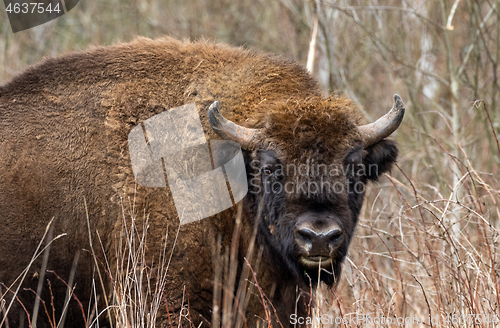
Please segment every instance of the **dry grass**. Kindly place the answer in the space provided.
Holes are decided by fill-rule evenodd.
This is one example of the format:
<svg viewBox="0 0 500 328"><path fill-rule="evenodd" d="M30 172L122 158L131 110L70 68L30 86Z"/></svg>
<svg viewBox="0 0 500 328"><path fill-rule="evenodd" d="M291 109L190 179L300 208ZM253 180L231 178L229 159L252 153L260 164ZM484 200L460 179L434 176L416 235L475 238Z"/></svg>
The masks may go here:
<svg viewBox="0 0 500 328"><path fill-rule="evenodd" d="M500 14L498 1L464 0L459 1L435 0L344 1L318 1L318 34L314 73L327 92L343 92L358 103L369 121L390 109L393 93L399 93L408 105L405 121L395 135L401 151L398 167L377 185L370 187L338 289L335 293L321 288L314 314L348 319L339 326L376 326L361 320L363 315L375 318L392 318L394 323L381 326L476 327L495 327L500 319L499 271L500 190L499 175L500 149L497 136L500 131L498 67L500 59ZM51 23L12 35L4 11L0 15L0 84L43 57L86 48L90 44L108 44L132 39L136 35L155 37L163 34L192 39L204 37L223 42L271 51L306 63L313 18L313 1L286 0L218 1L213 3L196 1L107 0L103 1L83 1L70 13ZM141 253L132 256L124 251L117 272L113 310L120 326L147 326L155 320L147 316L157 307L158 296L153 292L162 285L152 285L140 292L131 282L151 281L151 272L141 260ZM146 236L129 237L123 237L124 248L143 245ZM230 328L228 319L213 318ZM397 324L397 318L406 318L407 323ZM222 259L230 269L231 258ZM420 317L426 324L415 323ZM359 314L359 320L348 320Z"/></svg>
<svg viewBox="0 0 500 328"><path fill-rule="evenodd" d="M111 268L108 261L106 272L110 273L112 289L112 298L108 307L113 327L151 328L156 326L158 312L164 299L163 292L168 268L170 264L170 255L173 250L167 250L166 246L162 248L162 252L154 257L152 263L146 260L146 247L149 217L145 215L139 222L143 223L142 228L137 230L135 214L127 219L124 213L121 235L116 237L119 242L116 249L116 266ZM165 241L169 238L177 238L176 234L172 237L166 232Z"/></svg>

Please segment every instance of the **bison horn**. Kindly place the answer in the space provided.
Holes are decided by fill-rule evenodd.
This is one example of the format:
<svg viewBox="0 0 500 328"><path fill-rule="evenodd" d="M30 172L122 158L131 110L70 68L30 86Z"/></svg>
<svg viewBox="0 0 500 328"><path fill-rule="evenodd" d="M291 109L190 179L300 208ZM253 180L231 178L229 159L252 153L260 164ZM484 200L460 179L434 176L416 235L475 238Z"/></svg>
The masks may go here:
<svg viewBox="0 0 500 328"><path fill-rule="evenodd" d="M240 126L229 120L224 117L223 116L220 111L220 106L218 101L213 102L208 109L208 119L211 126L214 132L219 136L224 139L232 140L240 144L243 149L251 148L253 142L253 138L257 130L257 129L248 128Z"/></svg>
<svg viewBox="0 0 500 328"><path fill-rule="evenodd" d="M392 134L399 126L403 119L405 111L404 104L400 96L396 94L394 96L394 104L390 111L382 117L373 123L361 126L358 127L359 131L365 136L366 147L370 146L382 140Z"/></svg>

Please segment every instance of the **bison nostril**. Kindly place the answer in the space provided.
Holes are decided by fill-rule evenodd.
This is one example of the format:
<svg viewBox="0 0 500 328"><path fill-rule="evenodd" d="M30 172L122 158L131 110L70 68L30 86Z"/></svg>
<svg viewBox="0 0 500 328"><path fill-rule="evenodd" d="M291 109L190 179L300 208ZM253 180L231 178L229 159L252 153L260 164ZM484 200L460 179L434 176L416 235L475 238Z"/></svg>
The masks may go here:
<svg viewBox="0 0 500 328"><path fill-rule="evenodd" d="M332 252L335 248L336 248L342 243L343 237L343 232L339 229L334 229L330 231L327 234L329 238L329 247Z"/></svg>
<svg viewBox="0 0 500 328"><path fill-rule="evenodd" d="M298 244L303 247L308 251L309 251L312 246L312 238L314 238L315 234L314 232L308 229L302 229L295 232L295 238Z"/></svg>
<svg viewBox="0 0 500 328"><path fill-rule="evenodd" d="M342 235L342 231L339 229L334 229L330 231L326 234L326 235L330 237L330 239L337 239L341 237Z"/></svg>

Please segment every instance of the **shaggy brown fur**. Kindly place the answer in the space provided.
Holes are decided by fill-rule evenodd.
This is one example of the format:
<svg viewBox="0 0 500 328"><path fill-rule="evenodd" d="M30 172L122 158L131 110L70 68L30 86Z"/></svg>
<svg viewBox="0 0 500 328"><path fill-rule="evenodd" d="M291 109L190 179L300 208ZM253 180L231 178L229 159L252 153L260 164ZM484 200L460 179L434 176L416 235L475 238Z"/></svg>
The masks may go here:
<svg viewBox="0 0 500 328"><path fill-rule="evenodd" d="M74 255L78 250L89 249L84 198L87 203L92 232L98 230L111 263L122 221L122 202L130 213L128 205L135 199L135 213L149 213L148 250L151 256L159 253L167 226L172 235L177 229L179 220L168 188L148 188L135 185L128 152L127 137L132 128L156 114L180 105L196 102L207 139L218 139L207 121L207 107L215 100L219 101L224 116L243 126L265 128L257 147L244 153L248 166L251 160L300 165L313 162L344 165L353 152L382 167L377 174L360 178L364 183L389 169L397 156L397 148L387 140L366 149L357 128L359 117L351 102L341 98L323 98L317 84L301 66L283 58L205 42L192 43L166 39L153 40L140 38L130 43L101 47L48 60L27 70L0 88L0 273L0 281L9 286L28 264L49 220L55 218L54 236L63 233L68 234L53 243L47 268L67 280ZM331 285L337 279L362 203L363 195L325 193L311 197L300 192L273 198L261 195L250 185L250 192L243 202L243 222L239 262L241 267L260 204L266 210L256 243L265 250L258 275L259 283L271 298L283 326L287 326L295 304L296 286L308 290L300 265L294 260L293 227L299 214L311 209L326 208L340 219L347 236L330 274L320 278ZM211 260L218 235L222 235L223 245L230 245L236 209L232 208L209 218L182 226L169 271L165 294L171 312L179 314L184 285L190 297L191 317L195 322L211 319L214 268ZM91 292L92 259L88 252L82 252L78 267L76 294L84 300ZM266 318L259 297L251 297L247 312L249 327L254 326L258 316ZM51 273L46 274L59 301L57 312L60 314L65 288ZM39 258L32 267L23 286L35 289L41 262ZM68 322L81 327L81 317L76 303L72 302ZM33 293L21 288L19 296L29 310L34 298ZM315 180L317 176L306 177L290 175L282 176L282 181ZM247 166L248 173L264 184L260 169ZM11 327L23 313L17 305L11 312ZM327 179L351 183L348 176ZM173 238L168 238L168 249L172 248ZM49 299L45 289L42 298Z"/></svg>

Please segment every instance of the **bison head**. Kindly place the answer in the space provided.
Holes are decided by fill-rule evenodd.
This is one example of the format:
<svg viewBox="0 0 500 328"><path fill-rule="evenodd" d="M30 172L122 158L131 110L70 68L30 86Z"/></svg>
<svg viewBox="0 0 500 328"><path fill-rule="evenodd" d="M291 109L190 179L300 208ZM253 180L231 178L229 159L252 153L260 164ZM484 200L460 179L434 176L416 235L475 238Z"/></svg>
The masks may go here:
<svg viewBox="0 0 500 328"><path fill-rule="evenodd" d="M351 101L336 97L295 102L289 101L263 113L254 122L255 128L242 127L222 117L217 101L210 106L208 116L212 128L221 137L239 142L245 152L249 191L244 201L245 212L258 229L258 239L279 268L284 268L295 277L302 276L307 284L320 280L332 286L338 279L342 262L346 254L363 202L365 186L368 181L376 181L381 174L389 170L397 158L398 150L394 141L384 139L398 128L404 116L404 106L400 97L395 95L393 108L384 116L372 124L358 126L359 116Z"/></svg>

